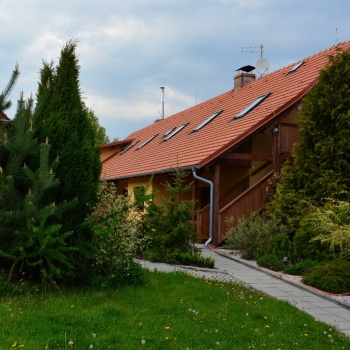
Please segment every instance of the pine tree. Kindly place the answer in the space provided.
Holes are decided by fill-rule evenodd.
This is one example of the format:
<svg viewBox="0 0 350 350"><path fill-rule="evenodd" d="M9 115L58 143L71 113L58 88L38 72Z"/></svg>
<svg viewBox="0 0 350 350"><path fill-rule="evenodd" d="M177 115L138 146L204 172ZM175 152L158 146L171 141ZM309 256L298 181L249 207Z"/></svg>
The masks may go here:
<svg viewBox="0 0 350 350"><path fill-rule="evenodd" d="M10 265L8 280L10 281L18 264L25 270L31 266L33 271L41 274L43 280L48 279L52 281L55 277L61 278L72 271L73 267L68 261L65 254L76 249L67 245L67 239L72 232L62 232L59 222L62 218L62 214L68 209L74 207L74 202L57 204L53 202L45 205L47 194L60 183L52 170L57 164L49 164L49 157L50 147L47 143L39 144L34 137L35 133L33 122L33 100L24 101L21 95L15 117L8 128L0 133L1 148L0 183L0 255L4 261L4 265ZM39 159L37 168L32 169L27 165L35 156Z"/></svg>
<svg viewBox="0 0 350 350"><path fill-rule="evenodd" d="M329 57L329 62L325 68L321 70L319 81L311 90L303 101L302 115L299 121L300 129L299 140L293 153L293 162L286 165L283 170L282 182L277 186L277 192L270 206L270 212L297 227L300 218L304 215L307 208L307 202L317 206L322 204L327 198L340 199L347 198L350 190L350 148L349 144L350 134L350 55L346 52L339 51L335 56Z"/></svg>
<svg viewBox="0 0 350 350"><path fill-rule="evenodd" d="M12 104L10 100L8 100L8 97L15 85L19 75L19 67L17 63L14 70L15 71L13 71L9 81L3 92L0 95L0 112L4 112L6 109L10 108Z"/></svg>
<svg viewBox="0 0 350 350"><path fill-rule="evenodd" d="M45 95L45 87L49 81L50 96L45 110L40 110L36 116L43 124L38 138L43 142L48 137L51 148L51 161L58 156L60 160L60 166L57 170L57 176L61 181L56 191L52 192L51 199L55 199L58 203L76 198L78 203L73 213L64 222L64 229L75 231L91 211L96 201L99 177L101 169L99 150L95 146L95 132L88 118L88 111L82 100L79 82L79 68L78 59L76 54L77 42L72 39L62 48L59 63L55 71L52 64L44 63L37 94L37 106L41 106Z"/></svg>

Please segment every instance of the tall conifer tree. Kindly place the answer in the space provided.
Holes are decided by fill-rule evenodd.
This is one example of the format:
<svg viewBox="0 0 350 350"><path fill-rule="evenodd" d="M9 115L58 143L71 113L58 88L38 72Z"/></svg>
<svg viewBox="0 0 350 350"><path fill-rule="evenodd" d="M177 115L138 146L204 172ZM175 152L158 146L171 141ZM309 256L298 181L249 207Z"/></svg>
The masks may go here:
<svg viewBox="0 0 350 350"><path fill-rule="evenodd" d="M299 140L293 153L294 161L284 167L282 181L277 187L277 192L270 206L271 212L289 222L294 226L305 213L305 203L310 202L316 205L321 205L327 198L340 199L347 198L350 190L350 98L350 56L348 52L338 51L336 55L330 57L327 66L321 70L319 81L311 90L303 101L302 113L299 121L300 129Z"/></svg>
<svg viewBox="0 0 350 350"><path fill-rule="evenodd" d="M37 104L39 110L45 96L45 86L51 90L45 110L38 111L36 118L43 122L39 137L42 141L48 137L52 150L51 160L58 156L60 161L60 166L57 173L60 183L57 190L50 195L59 202L76 198L78 203L75 209L64 222L65 229L75 231L88 215L96 200L98 183L101 167L99 156L99 151L95 146L95 133L88 118L88 111L83 102L80 89L79 74L80 69L76 52L77 41L71 40L62 48L59 63L55 71L52 64L44 63L37 94Z"/></svg>
<svg viewBox="0 0 350 350"><path fill-rule="evenodd" d="M73 266L69 262L65 254L76 249L72 247L67 247L67 239L72 233L61 231L62 213L74 206L74 201L68 203L64 202L56 206L54 202L47 204L47 194L59 184L53 170L57 162L49 163L50 146L47 142L39 144L35 137L35 127L33 121L33 100L24 101L21 94L16 115L6 129L2 129L0 133L0 191L0 255L3 267L9 267L8 281L10 281L18 265L25 271L31 266L33 272L41 275L44 280L48 279L61 278L72 272ZM38 164L33 168L28 165L29 163ZM37 162L31 161L37 157Z"/></svg>

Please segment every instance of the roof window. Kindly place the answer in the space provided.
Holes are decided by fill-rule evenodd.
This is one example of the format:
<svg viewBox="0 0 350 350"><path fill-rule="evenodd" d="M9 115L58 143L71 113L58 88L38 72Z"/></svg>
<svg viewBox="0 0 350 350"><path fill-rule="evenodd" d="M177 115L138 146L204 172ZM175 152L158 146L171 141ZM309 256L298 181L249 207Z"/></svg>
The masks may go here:
<svg viewBox="0 0 350 350"><path fill-rule="evenodd" d="M157 136L159 135L157 134L156 134L152 136L140 145L136 150L138 150L145 146L146 145L150 142Z"/></svg>
<svg viewBox="0 0 350 350"><path fill-rule="evenodd" d="M271 93L267 93L263 95L262 95L257 98L250 104L240 112L232 119L235 120L236 120L241 118L247 114L252 110L255 108L268 97Z"/></svg>
<svg viewBox="0 0 350 350"><path fill-rule="evenodd" d="M224 110L219 110L221 111L218 111L214 113L199 125L194 129L193 128L193 132L197 132L198 131L210 122L222 112Z"/></svg>
<svg viewBox="0 0 350 350"><path fill-rule="evenodd" d="M167 131L163 136L164 137L165 137L171 133L175 128L176 130L176 127L173 127Z"/></svg>
<svg viewBox="0 0 350 350"><path fill-rule="evenodd" d="M180 126L174 130L169 134L165 137L164 136L163 141L166 141L173 137L175 135L179 132L190 123L188 122L186 123L185 123Z"/></svg>
<svg viewBox="0 0 350 350"><path fill-rule="evenodd" d="M304 63L302 60L301 62L299 62L294 66L291 68L287 74L288 75L293 73L299 69Z"/></svg>
<svg viewBox="0 0 350 350"><path fill-rule="evenodd" d="M124 154L125 153L132 148L138 143L139 143L139 140L138 140L134 142L125 147L120 153L120 155Z"/></svg>

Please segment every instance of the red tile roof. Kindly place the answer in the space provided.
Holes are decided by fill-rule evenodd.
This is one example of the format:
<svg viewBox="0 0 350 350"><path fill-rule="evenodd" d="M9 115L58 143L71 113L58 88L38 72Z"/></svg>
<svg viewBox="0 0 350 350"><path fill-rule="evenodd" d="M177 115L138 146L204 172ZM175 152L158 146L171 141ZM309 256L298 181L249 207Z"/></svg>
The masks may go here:
<svg viewBox="0 0 350 350"><path fill-rule="evenodd" d="M6 114L2 111L0 111L0 120L7 121L9 121L10 120Z"/></svg>
<svg viewBox="0 0 350 350"><path fill-rule="evenodd" d="M209 164L217 157L225 153L270 122L287 109L299 101L317 81L320 69L324 67L328 61L328 56L336 54L337 46L350 52L350 40L302 60L303 64L293 73L287 74L297 62L271 73L237 89L231 90L209 100L159 121L129 135L126 140L139 141L138 145L133 147L123 154L119 153L107 159L103 163L101 178L106 179L126 178L168 171L176 167L205 166ZM241 118L233 121L234 116L244 109L258 97L267 93L272 93L262 103ZM183 129L167 141L163 141L163 135L173 127L180 127L183 123L188 123ZM224 111L197 132L192 132L194 129L214 113L220 110ZM142 148L136 149L155 134L158 135Z"/></svg>

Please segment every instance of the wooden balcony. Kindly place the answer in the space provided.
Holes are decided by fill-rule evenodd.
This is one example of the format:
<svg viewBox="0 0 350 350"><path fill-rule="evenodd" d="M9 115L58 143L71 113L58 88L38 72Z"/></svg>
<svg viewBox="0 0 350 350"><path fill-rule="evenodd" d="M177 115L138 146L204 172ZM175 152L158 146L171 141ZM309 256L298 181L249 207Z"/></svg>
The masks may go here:
<svg viewBox="0 0 350 350"><path fill-rule="evenodd" d="M218 232L214 232L214 244L220 244L226 239L227 225L226 221L231 216L237 224L239 218L246 217L248 216L250 212L254 212L262 209L264 206L266 195L266 191L269 179L272 177L273 173L272 171L265 176L251 188L247 188L247 181L245 180L240 183L240 187L235 187L229 196L224 196L220 201L220 209L218 218L213 218L219 220L218 228ZM209 226L210 216L209 205L206 206L197 213L197 232L201 234L202 237L209 237ZM227 200L231 197L231 201Z"/></svg>

